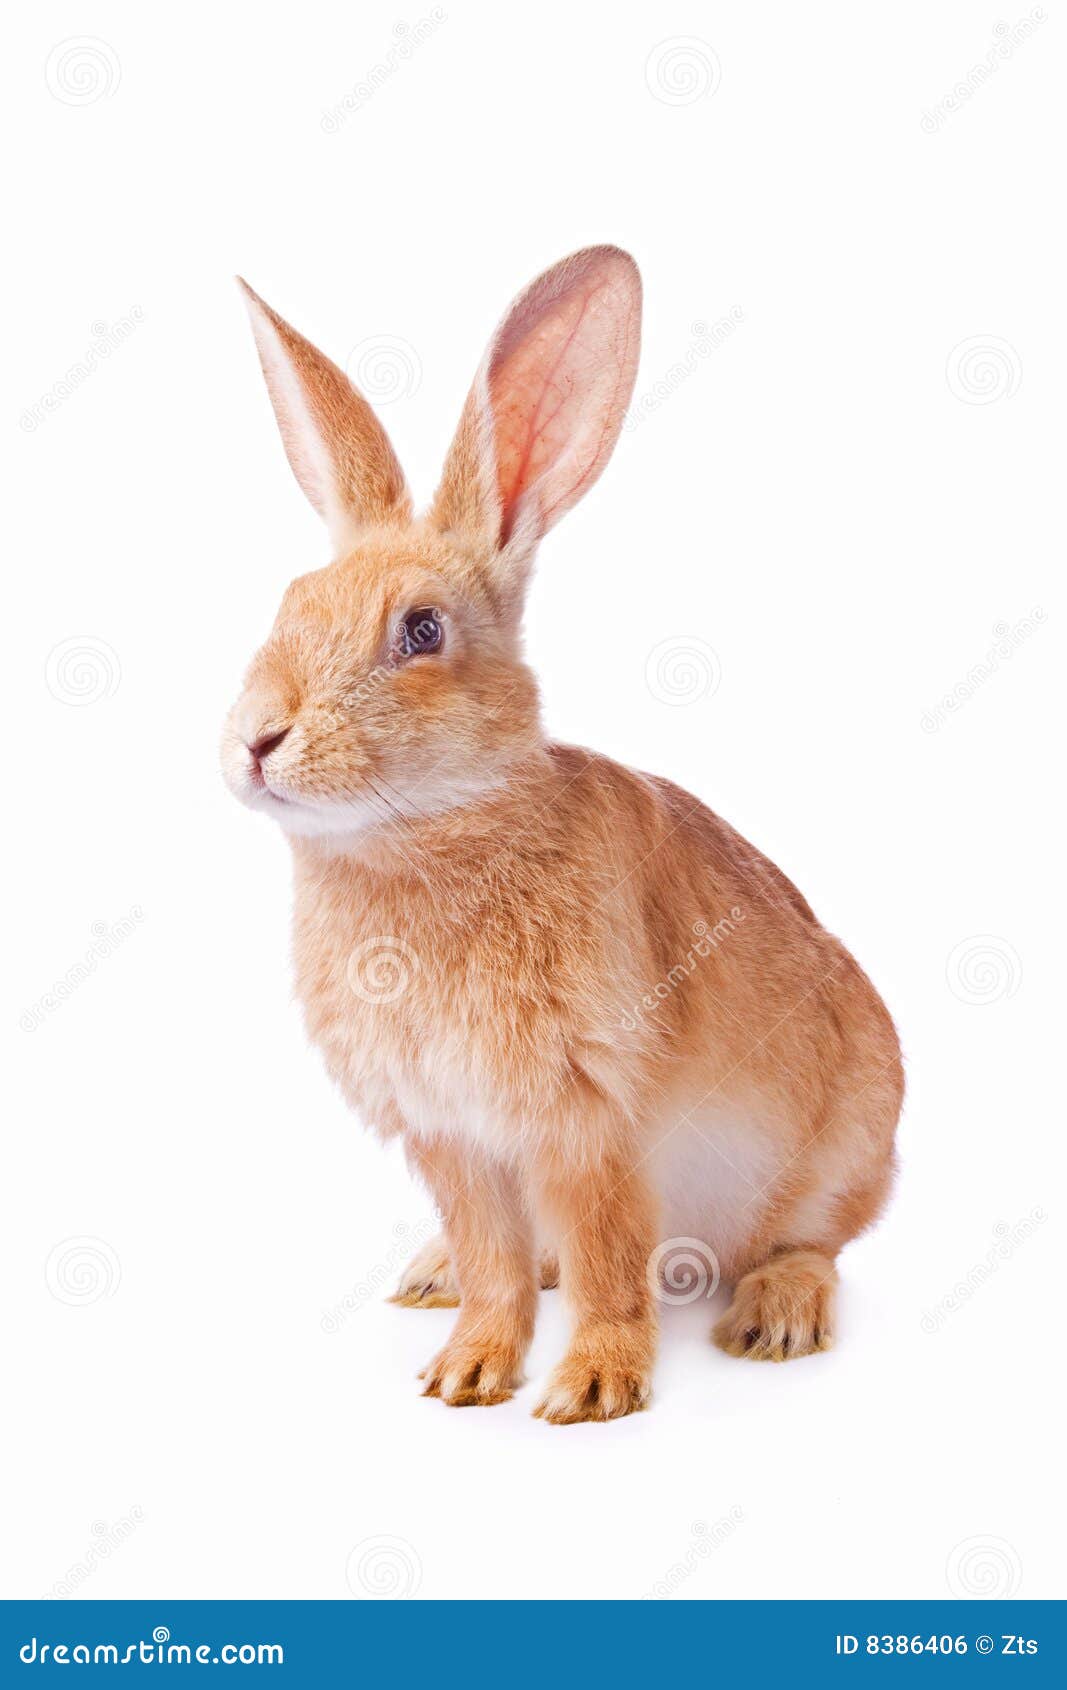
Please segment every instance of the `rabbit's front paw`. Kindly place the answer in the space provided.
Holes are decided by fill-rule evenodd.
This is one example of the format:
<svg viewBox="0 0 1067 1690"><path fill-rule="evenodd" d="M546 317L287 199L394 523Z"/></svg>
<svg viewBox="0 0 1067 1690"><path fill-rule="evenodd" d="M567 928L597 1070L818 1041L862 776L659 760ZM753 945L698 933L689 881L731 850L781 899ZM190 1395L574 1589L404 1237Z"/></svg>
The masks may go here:
<svg viewBox="0 0 1067 1690"><path fill-rule="evenodd" d="M421 1250L406 1267L390 1301L400 1306L418 1308L457 1307L461 1301L459 1285L445 1236L440 1234ZM546 1250L540 1255L539 1268L540 1285L544 1290L558 1287L560 1275L558 1257Z"/></svg>
<svg viewBox="0 0 1067 1690"><path fill-rule="evenodd" d="M445 1237L441 1233L416 1255L404 1271L391 1301L402 1306L423 1308L456 1307L460 1301L459 1288Z"/></svg>
<svg viewBox="0 0 1067 1690"><path fill-rule="evenodd" d="M606 1421L645 1409L651 1396L652 1335L625 1328L609 1328L595 1339L579 1340L550 1377L542 1398L532 1413L553 1424L568 1424L583 1421Z"/></svg>
<svg viewBox="0 0 1067 1690"><path fill-rule="evenodd" d="M420 1375L425 1382L423 1395L439 1398L451 1406L487 1406L507 1401L521 1380L521 1361L512 1345L481 1338L466 1338L454 1336Z"/></svg>

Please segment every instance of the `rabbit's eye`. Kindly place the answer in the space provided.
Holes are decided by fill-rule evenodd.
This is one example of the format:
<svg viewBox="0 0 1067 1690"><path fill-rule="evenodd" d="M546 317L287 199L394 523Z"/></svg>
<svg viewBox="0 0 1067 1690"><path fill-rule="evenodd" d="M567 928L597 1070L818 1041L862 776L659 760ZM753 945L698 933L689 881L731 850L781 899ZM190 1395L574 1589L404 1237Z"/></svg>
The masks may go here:
<svg viewBox="0 0 1067 1690"><path fill-rule="evenodd" d="M408 613L398 625L396 631L398 656L408 657L433 653L441 649L443 641L443 630L440 614L432 608L421 608Z"/></svg>

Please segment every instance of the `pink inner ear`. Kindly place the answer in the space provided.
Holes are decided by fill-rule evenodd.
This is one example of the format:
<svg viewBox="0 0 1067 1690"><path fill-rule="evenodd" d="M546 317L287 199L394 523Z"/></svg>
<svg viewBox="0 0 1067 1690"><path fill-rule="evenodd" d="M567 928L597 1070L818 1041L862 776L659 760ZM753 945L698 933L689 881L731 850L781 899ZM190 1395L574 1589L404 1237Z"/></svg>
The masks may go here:
<svg viewBox="0 0 1067 1690"><path fill-rule="evenodd" d="M489 365L489 393L494 422L502 540L510 534L520 502L529 493L537 501L540 531L546 531L581 495L600 472L618 436L636 372L640 296L635 267L623 255L614 253L585 260L570 275L563 266L543 277L517 305L503 327Z"/></svg>

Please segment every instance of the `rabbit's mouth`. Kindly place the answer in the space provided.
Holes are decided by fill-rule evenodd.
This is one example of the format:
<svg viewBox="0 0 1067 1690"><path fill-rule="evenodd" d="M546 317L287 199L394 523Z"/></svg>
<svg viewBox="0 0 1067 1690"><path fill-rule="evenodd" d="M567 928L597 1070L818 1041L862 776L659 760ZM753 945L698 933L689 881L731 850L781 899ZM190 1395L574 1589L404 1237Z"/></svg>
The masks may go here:
<svg viewBox="0 0 1067 1690"><path fill-rule="evenodd" d="M381 817L368 805L351 801L331 801L281 790L268 775L256 779L245 769L243 780L229 782L231 790L245 807L276 822L287 835L313 838L351 838L364 835L381 824Z"/></svg>
<svg viewBox="0 0 1067 1690"><path fill-rule="evenodd" d="M283 792L278 790L264 775L259 764L254 763L249 772L249 779L251 787L254 793L262 793L281 804L287 804L293 801Z"/></svg>

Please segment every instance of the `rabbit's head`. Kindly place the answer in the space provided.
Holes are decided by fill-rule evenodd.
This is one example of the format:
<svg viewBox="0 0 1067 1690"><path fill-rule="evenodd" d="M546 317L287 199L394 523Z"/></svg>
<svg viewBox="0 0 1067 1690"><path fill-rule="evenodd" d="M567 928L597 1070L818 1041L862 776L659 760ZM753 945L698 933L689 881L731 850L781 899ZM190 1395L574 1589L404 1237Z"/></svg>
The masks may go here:
<svg viewBox="0 0 1067 1690"><path fill-rule="evenodd" d="M230 789L249 806L274 815L292 834L349 836L389 822L396 812L427 814L467 802L508 779L508 770L542 743L536 683L521 658L519 629L525 584L538 541L599 476L614 446L632 393L639 348L640 278L631 257L612 247L596 247L575 254L541 276L513 304L493 337L472 386L431 508L416 519L399 461L371 408L339 369L245 287L260 358L290 464L305 493L326 522L335 559L325 567L297 578L286 591L269 639L254 658L223 735L223 768Z"/></svg>

